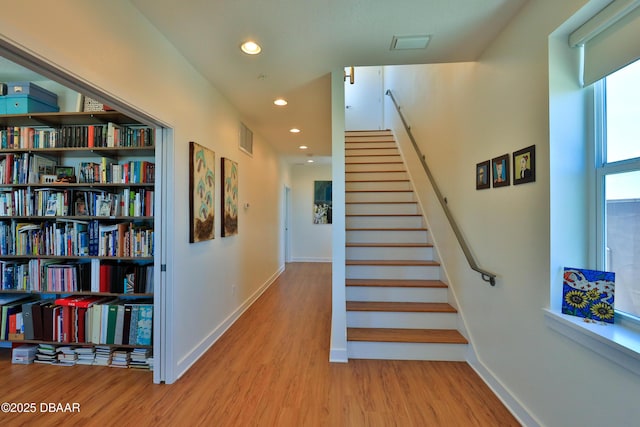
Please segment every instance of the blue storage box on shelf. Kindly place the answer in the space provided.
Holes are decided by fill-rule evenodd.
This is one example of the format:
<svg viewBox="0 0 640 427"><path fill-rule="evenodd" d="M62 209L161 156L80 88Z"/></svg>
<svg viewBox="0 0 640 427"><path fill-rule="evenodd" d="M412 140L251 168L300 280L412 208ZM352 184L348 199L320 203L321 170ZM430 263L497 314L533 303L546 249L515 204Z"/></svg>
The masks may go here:
<svg viewBox="0 0 640 427"><path fill-rule="evenodd" d="M7 85L7 96L14 96L27 95L43 103L53 106L57 106L58 98L56 94L37 85L31 82L9 82Z"/></svg>
<svg viewBox="0 0 640 427"><path fill-rule="evenodd" d="M42 112L58 112L59 108L57 104L57 95L31 82L10 82L6 84L7 86L7 95L0 97L0 114L18 114Z"/></svg>
<svg viewBox="0 0 640 427"><path fill-rule="evenodd" d="M47 104L27 95L8 95L0 98L0 114L18 114L42 112L59 112L59 106Z"/></svg>

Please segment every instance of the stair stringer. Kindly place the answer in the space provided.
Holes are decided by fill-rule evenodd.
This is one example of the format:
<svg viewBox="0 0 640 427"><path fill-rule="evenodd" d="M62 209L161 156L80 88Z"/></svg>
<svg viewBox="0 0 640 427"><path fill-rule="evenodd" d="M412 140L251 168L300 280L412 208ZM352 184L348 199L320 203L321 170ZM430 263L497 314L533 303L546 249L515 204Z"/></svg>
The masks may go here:
<svg viewBox="0 0 640 427"><path fill-rule="evenodd" d="M427 228L430 242L433 244L433 259L439 263L439 268L440 280L447 285L448 302L457 310L457 329L468 341L466 353L466 361L477 361L478 357L476 353L473 338L467 327L463 309L460 305L455 290L456 286L451 280L447 272L446 263L441 256L439 250L440 246L432 224L426 214L425 197L426 192L416 186L417 179L415 171L423 171L421 163L407 136L403 138L396 133L394 129L390 129L397 144L398 150L406 168L406 172L409 177L410 185L415 195L422 218ZM433 191L428 178L425 172L423 179L431 191Z"/></svg>

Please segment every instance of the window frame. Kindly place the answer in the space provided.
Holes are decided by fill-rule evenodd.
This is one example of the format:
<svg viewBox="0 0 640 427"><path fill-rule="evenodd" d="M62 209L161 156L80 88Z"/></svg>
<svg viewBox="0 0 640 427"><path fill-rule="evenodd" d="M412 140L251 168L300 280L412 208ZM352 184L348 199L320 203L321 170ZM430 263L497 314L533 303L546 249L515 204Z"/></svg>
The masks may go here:
<svg viewBox="0 0 640 427"><path fill-rule="evenodd" d="M593 143L595 163L594 167L595 181L595 206L596 212L594 241L596 257L596 268L602 270L608 270L607 254L606 205L606 189L605 182L608 175L640 171L640 157L611 162L607 162L607 130L606 77L593 84L593 106L593 122L588 124L593 130L594 139ZM620 320L640 329L640 316L615 310L616 321Z"/></svg>

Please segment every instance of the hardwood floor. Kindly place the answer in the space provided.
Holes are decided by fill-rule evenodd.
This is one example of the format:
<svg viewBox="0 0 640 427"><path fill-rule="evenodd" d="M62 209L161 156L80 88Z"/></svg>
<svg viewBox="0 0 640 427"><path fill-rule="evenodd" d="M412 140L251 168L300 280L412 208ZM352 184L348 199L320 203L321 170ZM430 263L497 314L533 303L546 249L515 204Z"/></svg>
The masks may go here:
<svg viewBox="0 0 640 427"><path fill-rule="evenodd" d="M0 355L0 388L3 402L36 403L39 411L41 402L79 403L80 413L0 414L0 424L4 426L48 425L226 426L519 426L518 422L466 363L402 361L353 360L346 364L328 363L331 309L331 264L297 263L287 265L286 271L264 294L184 376L172 385L153 385L150 373L102 367L62 367L35 365L11 365L8 350Z"/></svg>

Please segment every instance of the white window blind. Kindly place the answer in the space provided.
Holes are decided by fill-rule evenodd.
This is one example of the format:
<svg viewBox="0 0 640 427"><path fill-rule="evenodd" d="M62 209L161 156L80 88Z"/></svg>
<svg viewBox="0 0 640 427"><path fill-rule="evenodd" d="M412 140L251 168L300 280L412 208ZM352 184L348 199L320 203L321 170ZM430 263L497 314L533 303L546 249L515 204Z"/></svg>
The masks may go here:
<svg viewBox="0 0 640 427"><path fill-rule="evenodd" d="M587 86L631 63L640 58L640 0L614 0L608 5L570 35L569 44L574 47L584 46L583 79L583 84Z"/></svg>

